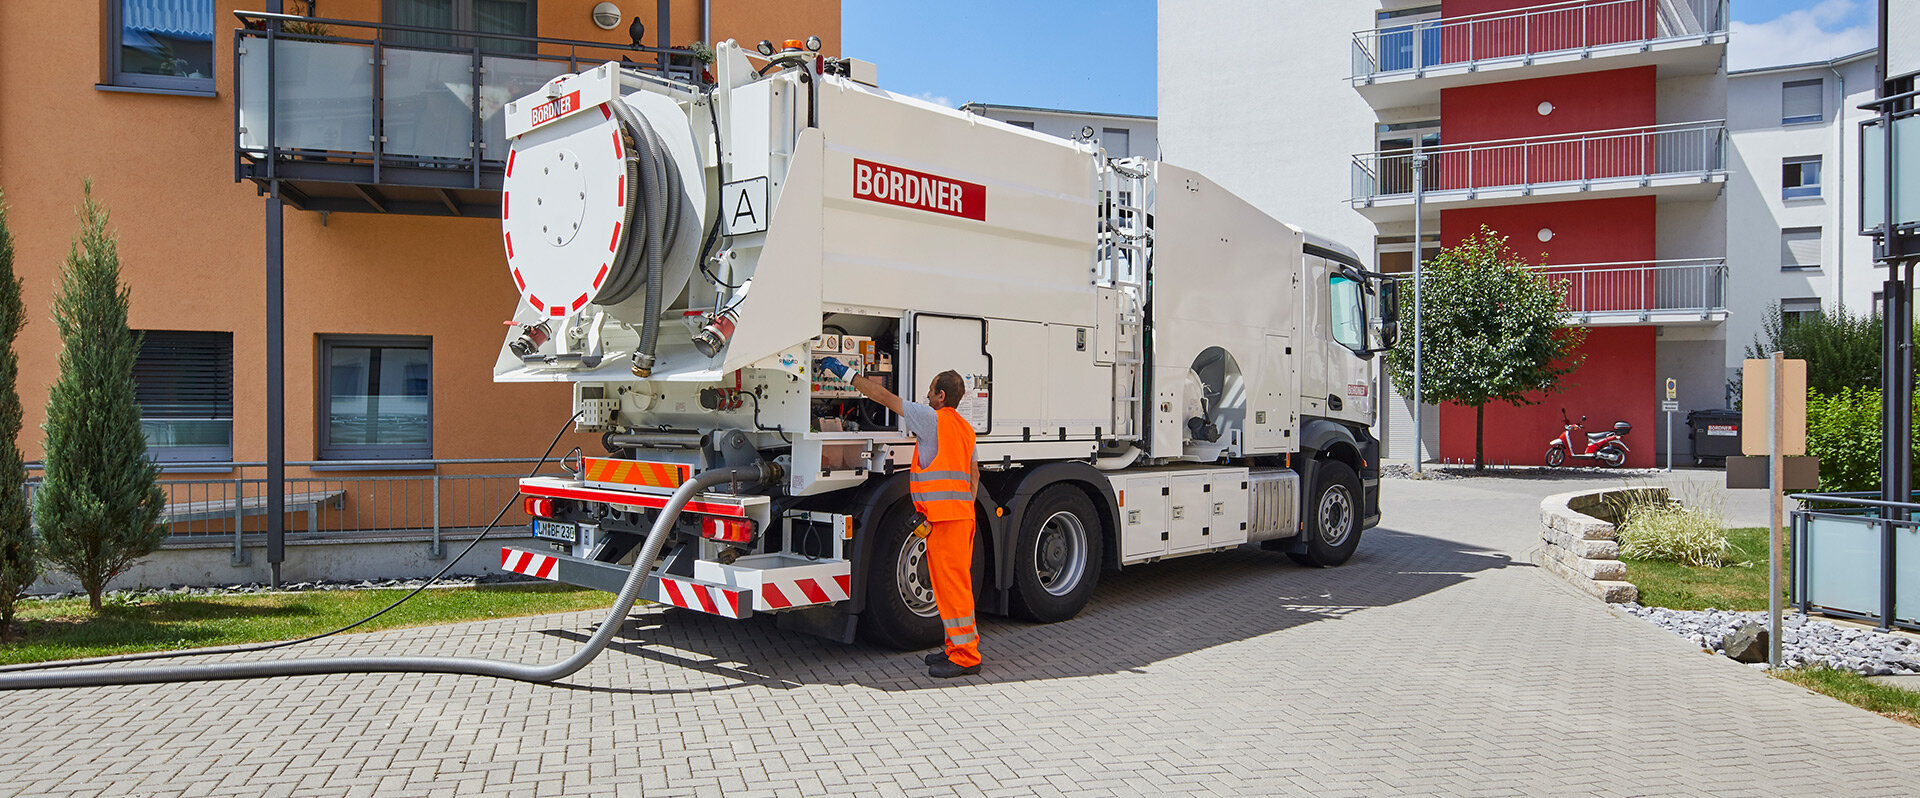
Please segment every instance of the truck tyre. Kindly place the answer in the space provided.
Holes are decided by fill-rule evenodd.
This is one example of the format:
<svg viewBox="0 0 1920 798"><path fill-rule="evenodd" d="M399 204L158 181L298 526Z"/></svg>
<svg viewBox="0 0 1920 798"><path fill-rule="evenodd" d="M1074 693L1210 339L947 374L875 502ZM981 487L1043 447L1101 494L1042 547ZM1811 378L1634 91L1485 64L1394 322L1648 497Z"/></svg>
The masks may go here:
<svg viewBox="0 0 1920 798"><path fill-rule="evenodd" d="M1103 533L1100 518L1091 500L1081 491L1068 485L1057 485L1041 492L1026 508L1014 551L1014 586L1010 607L1015 616L1046 624L1071 619L1086 605L1098 580L1102 553Z"/></svg>
<svg viewBox="0 0 1920 798"><path fill-rule="evenodd" d="M1312 498L1305 508L1305 551L1288 552L1289 557L1299 564L1311 567L1332 567L1342 565L1350 559L1356 550L1361 536L1360 519L1361 485L1355 472L1344 463L1336 460L1324 460L1317 464Z"/></svg>
<svg viewBox="0 0 1920 798"><path fill-rule="evenodd" d="M873 644L904 651L926 649L942 642L943 630L928 575L925 540L911 534L908 522L912 507L910 502L902 501L882 516L866 567L866 604L859 621L859 632L862 638Z"/></svg>

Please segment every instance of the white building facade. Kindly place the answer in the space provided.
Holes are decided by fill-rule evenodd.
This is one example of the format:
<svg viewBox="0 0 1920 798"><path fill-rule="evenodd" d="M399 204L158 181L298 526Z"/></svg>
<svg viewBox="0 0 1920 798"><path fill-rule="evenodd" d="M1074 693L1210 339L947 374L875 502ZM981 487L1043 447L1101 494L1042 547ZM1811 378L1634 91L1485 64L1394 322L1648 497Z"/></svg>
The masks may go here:
<svg viewBox="0 0 1920 798"><path fill-rule="evenodd" d="M1062 138L1096 141L1112 159L1136 156L1154 158L1160 154L1157 118L1149 116L1106 113L971 102L960 106L960 110Z"/></svg>
<svg viewBox="0 0 1920 798"><path fill-rule="evenodd" d="M1832 311L1843 304L1848 313L1873 312L1886 274L1873 264L1872 238L1860 235L1859 124L1873 115L1857 106L1874 99L1878 82L1876 53L1870 50L1827 61L1743 70L1728 75L1728 119L1735 169L1729 183L1728 257L1738 277L1730 285L1727 366L1730 380L1736 376L1747 348L1759 334L1769 306L1779 302L1783 314Z"/></svg>

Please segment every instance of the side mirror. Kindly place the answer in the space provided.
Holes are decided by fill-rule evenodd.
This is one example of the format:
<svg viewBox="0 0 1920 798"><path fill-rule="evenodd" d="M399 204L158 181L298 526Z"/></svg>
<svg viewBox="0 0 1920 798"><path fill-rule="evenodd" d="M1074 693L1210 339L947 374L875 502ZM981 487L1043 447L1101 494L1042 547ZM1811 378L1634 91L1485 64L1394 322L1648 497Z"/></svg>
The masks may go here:
<svg viewBox="0 0 1920 798"><path fill-rule="evenodd" d="M1381 281L1378 288L1380 311L1380 332L1381 338L1380 349L1385 350L1394 347L1399 339L1400 284L1398 280L1388 278Z"/></svg>

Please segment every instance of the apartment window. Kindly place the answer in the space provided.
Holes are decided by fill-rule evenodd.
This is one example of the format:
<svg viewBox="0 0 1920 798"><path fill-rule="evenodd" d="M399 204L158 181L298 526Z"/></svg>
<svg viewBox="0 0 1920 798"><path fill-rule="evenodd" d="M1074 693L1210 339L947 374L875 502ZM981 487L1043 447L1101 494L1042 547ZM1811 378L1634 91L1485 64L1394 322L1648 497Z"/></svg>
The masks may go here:
<svg viewBox="0 0 1920 798"><path fill-rule="evenodd" d="M212 0L114 0L107 6L111 15L110 28L115 39L110 46L111 84L131 87L209 93L213 91L213 50L214 10Z"/></svg>
<svg viewBox="0 0 1920 798"><path fill-rule="evenodd" d="M1820 196L1820 177L1822 160L1820 156L1785 158L1783 164L1782 193L1783 199L1815 198Z"/></svg>
<svg viewBox="0 0 1920 798"><path fill-rule="evenodd" d="M1805 227L1801 228L1786 228L1781 231L1781 242L1782 270L1796 270L1819 269L1820 263L1822 230L1818 227Z"/></svg>
<svg viewBox="0 0 1920 798"><path fill-rule="evenodd" d="M1790 81L1783 84L1783 99L1782 124L1812 123L1822 121L1824 117L1823 108L1823 79Z"/></svg>
<svg viewBox="0 0 1920 798"><path fill-rule="evenodd" d="M386 23L438 29L531 36L537 35L535 0L383 0L383 18ZM472 39L437 33L391 31L383 38L396 44L441 48L466 48ZM534 52L534 43L508 39L492 39L477 36L482 49L498 52Z"/></svg>
<svg viewBox="0 0 1920 798"><path fill-rule="evenodd" d="M1109 128L1102 129L1101 143L1108 157L1113 158L1124 158L1131 156L1130 139L1130 130L1121 128Z"/></svg>
<svg viewBox="0 0 1920 798"><path fill-rule="evenodd" d="M1379 69L1386 71L1409 69L1417 66L1431 66L1438 63L1442 51L1441 30L1436 23L1443 12L1439 5L1376 12L1379 35Z"/></svg>
<svg viewBox="0 0 1920 798"><path fill-rule="evenodd" d="M1410 234L1398 236L1377 236L1375 242L1375 268L1380 272L1392 275L1410 275L1413 267L1413 238ZM1423 242L1422 248L1427 263L1431 264L1440 251L1440 237L1438 233L1427 233L1422 236Z"/></svg>
<svg viewBox="0 0 1920 798"><path fill-rule="evenodd" d="M141 407L143 431L150 456L161 462L232 461L232 333L226 332L174 331L146 330L133 370L136 400Z"/></svg>
<svg viewBox="0 0 1920 798"><path fill-rule="evenodd" d="M432 379L430 338L383 336L377 337L331 337L322 339L320 357L322 381L319 399L319 458L324 459L397 459L431 457L431 387Z"/></svg>
<svg viewBox="0 0 1920 798"><path fill-rule="evenodd" d="M1783 325L1793 325L1815 317L1822 313L1821 299L1816 298L1789 298L1780 300L1780 311Z"/></svg>

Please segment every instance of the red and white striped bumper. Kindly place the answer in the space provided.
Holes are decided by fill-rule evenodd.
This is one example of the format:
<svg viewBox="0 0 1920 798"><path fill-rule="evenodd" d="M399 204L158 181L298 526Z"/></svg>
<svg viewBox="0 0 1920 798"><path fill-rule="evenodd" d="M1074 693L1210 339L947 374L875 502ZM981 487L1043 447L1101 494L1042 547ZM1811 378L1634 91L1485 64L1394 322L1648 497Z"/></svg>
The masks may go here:
<svg viewBox="0 0 1920 798"><path fill-rule="evenodd" d="M695 578L655 574L643 590L640 599L734 619L749 617L755 612L775 612L845 601L851 596L850 564L842 560L809 560L788 555L773 554L743 557L731 565L703 561L695 564ZM547 554L503 546L500 565L504 571L613 592L625 581L629 567L555 554Z"/></svg>

